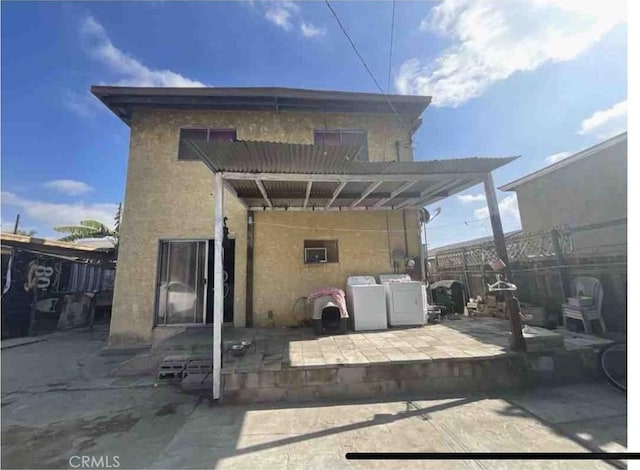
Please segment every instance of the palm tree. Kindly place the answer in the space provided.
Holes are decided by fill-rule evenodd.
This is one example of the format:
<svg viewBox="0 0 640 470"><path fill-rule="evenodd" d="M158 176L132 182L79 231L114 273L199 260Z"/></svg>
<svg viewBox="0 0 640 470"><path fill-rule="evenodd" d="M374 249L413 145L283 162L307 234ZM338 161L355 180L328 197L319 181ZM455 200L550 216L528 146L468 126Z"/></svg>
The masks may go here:
<svg viewBox="0 0 640 470"><path fill-rule="evenodd" d="M122 207L122 203L119 203L119 205L116 214L114 218L115 223L114 228L115 233L119 233L120 226L121 220Z"/></svg>
<svg viewBox="0 0 640 470"><path fill-rule="evenodd" d="M114 230L100 222L95 220L82 220L79 225L71 226L64 226L54 227L55 231L69 234L58 240L72 242L80 239L95 238L108 238L117 249L119 238L119 232L121 217L122 204L120 203L116 214L114 218L115 222Z"/></svg>

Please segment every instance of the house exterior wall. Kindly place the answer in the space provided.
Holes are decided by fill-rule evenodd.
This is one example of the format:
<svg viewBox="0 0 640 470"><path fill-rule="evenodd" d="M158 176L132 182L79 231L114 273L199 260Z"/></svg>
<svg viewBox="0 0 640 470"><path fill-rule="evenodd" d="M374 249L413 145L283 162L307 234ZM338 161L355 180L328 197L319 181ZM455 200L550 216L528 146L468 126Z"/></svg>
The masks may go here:
<svg viewBox="0 0 640 470"><path fill-rule="evenodd" d="M239 140L262 140L312 144L315 129L366 129L368 133L369 160L373 161L396 160L396 141L409 141L408 132L401 128L396 116L317 113L292 113L264 111L205 111L136 109L132 117L127 179L110 334L110 345L149 342L175 332L177 327L154 327L159 241L170 239L212 239L214 215L214 180L212 172L200 161L177 161L179 129L185 127L235 128ZM344 286L345 276L353 272L388 272L390 268L385 212L363 214L353 213L299 214L261 213L256 215L254 254L254 324L266 324L266 311L273 310L276 324L290 324L291 300L307 294L309 288L332 283ZM234 325L245 326L247 212L235 197L225 192L225 210L231 237L236 239L234 293ZM302 267L302 239L323 238L339 239L340 263L333 265ZM342 232L337 238L334 232L309 230L308 236L301 231L292 232L277 226L260 226L260 222L281 223L288 225L343 227L371 227L385 232ZM415 213L406 210L410 255L417 256L419 238ZM401 215L389 213L390 227L398 244L397 231L402 230ZM411 147L400 145L400 160L413 160ZM278 273L278 277L268 274L270 269ZM283 286L290 286L282 293Z"/></svg>
<svg viewBox="0 0 640 470"><path fill-rule="evenodd" d="M299 298L307 295L315 289L328 286L346 289L346 277L353 275L375 275L394 272L394 250L406 252L412 257L419 256L419 242L418 225L415 211L407 210L405 215L407 227L407 246L405 250L402 211L321 213L299 212L256 212L254 231L254 302L253 306L254 324L258 326L283 325L295 325L304 313L302 301L293 308ZM305 264L303 259L304 243L306 239L316 240L321 239L338 240L339 263ZM398 267L404 273L404 258ZM387 232L387 220L390 228Z"/></svg>
<svg viewBox="0 0 640 470"><path fill-rule="evenodd" d="M518 186L516 189L523 232L535 232L562 225L566 225L574 227L606 222L627 217L627 150L626 140L602 150L596 155L592 155ZM573 233L575 254L588 256L591 249L597 248L597 255L622 254L626 253L626 224Z"/></svg>

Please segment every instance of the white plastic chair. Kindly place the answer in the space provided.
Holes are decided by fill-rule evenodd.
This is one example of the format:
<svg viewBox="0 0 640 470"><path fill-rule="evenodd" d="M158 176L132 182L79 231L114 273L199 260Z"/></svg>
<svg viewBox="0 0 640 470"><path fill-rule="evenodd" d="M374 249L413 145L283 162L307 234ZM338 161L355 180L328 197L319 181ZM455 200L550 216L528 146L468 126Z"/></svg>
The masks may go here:
<svg viewBox="0 0 640 470"><path fill-rule="evenodd" d="M603 290L598 279L591 277L578 277L573 280L571 284L571 297L587 296L593 298L593 303L588 306L580 307L564 303L562 308L565 327L567 323L565 319L570 318L582 321L586 333L592 334L591 321L596 320L600 322L602 332L606 332L606 327L602 315L602 310Z"/></svg>

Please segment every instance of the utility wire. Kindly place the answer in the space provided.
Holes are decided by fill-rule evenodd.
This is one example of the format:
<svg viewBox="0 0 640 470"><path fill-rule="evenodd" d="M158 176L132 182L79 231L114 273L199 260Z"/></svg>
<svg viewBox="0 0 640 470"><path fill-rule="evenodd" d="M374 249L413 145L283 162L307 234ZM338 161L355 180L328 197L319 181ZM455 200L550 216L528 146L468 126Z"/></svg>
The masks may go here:
<svg viewBox="0 0 640 470"><path fill-rule="evenodd" d="M331 5L329 0L325 0L326 5L330 10L337 22L340 28L346 37L354 51L358 57L371 78L382 95L383 94L385 96L386 100L390 107L396 115L401 124L406 127L405 123L391 101L386 94L375 77L364 59L360 53L340 20L337 14Z"/></svg>
<svg viewBox="0 0 640 470"><path fill-rule="evenodd" d="M387 94L389 94L390 89L391 67L392 60L393 42L394 32L395 14L395 10L396 2L397 1L393 0L392 14L391 23L390 46L389 51L388 72L387 89Z"/></svg>

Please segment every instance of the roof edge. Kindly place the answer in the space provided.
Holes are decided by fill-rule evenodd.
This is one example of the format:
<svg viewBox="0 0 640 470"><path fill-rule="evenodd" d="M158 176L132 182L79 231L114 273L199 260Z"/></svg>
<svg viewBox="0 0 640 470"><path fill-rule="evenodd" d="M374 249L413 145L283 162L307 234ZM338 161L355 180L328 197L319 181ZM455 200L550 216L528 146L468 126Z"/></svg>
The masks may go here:
<svg viewBox="0 0 640 470"><path fill-rule="evenodd" d="M91 86L91 93L129 126L131 112L134 107L153 107L160 108L265 110L286 111L343 112L361 114L398 114L410 117L410 126L415 126L415 122L431 103L432 97L419 95L390 95L379 93L321 90L277 87L200 87L194 88L95 86Z"/></svg>
<svg viewBox="0 0 640 470"><path fill-rule="evenodd" d="M524 184L534 180L586 158L591 156L598 152L620 143L627 139L627 131L622 133L594 145L578 152L568 157L534 172L521 177L497 188L502 191L512 191Z"/></svg>
<svg viewBox="0 0 640 470"><path fill-rule="evenodd" d="M285 95L292 98L310 98L323 96L327 98L349 100L354 98L365 101L369 100L382 101L389 99L406 102L430 104L432 100L431 96L423 95L384 94L380 93L313 89L280 87L134 87L99 85L92 85L90 92L95 95L119 95L160 96L237 96L252 97L270 95Z"/></svg>
<svg viewBox="0 0 640 470"><path fill-rule="evenodd" d="M114 248L96 247L97 246L85 245L76 243L50 239L41 238L24 235L9 233L0 233L0 242L10 242L22 244L31 244L46 247L50 247L95 253L108 253L115 250Z"/></svg>

